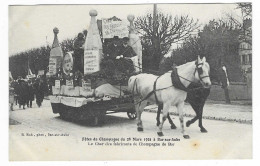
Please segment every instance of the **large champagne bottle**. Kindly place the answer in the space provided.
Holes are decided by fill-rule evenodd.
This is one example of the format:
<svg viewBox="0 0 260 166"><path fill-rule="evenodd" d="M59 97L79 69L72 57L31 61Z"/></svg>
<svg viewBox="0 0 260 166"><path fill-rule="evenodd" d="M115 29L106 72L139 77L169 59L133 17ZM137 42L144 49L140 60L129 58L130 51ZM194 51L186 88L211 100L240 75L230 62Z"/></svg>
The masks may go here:
<svg viewBox="0 0 260 166"><path fill-rule="evenodd" d="M100 70L100 63L102 58L102 50L103 52L101 38L99 32L96 19L97 13L97 11L95 10L91 10L89 13L91 17L91 20L86 39L85 43L84 52L84 75L91 74Z"/></svg>
<svg viewBox="0 0 260 166"><path fill-rule="evenodd" d="M52 46L52 48L50 52L49 65L49 73L51 76L56 75L56 74L59 70L59 69L61 66L63 57L63 53L61 47L60 47L57 35L59 33L59 29L58 28L54 28L53 30L54 34L54 40Z"/></svg>

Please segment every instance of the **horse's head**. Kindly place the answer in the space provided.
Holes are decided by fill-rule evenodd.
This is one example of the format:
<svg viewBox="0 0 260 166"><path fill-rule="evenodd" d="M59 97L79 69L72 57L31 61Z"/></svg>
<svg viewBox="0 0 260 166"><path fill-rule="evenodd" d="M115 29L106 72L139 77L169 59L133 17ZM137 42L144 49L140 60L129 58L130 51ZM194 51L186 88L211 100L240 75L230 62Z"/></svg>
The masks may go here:
<svg viewBox="0 0 260 166"><path fill-rule="evenodd" d="M195 63L196 64L196 68L194 73L195 77L195 79L197 79L205 88L209 88L211 85L211 81L209 76L210 68L209 64L206 62L206 58L204 57L201 59L199 55L198 58Z"/></svg>

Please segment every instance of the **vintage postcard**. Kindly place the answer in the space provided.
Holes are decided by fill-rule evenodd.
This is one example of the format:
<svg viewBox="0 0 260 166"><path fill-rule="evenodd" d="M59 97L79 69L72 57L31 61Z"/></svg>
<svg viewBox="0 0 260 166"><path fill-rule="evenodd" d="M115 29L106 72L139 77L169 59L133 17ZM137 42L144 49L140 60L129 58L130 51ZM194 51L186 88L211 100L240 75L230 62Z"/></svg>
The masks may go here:
<svg viewBox="0 0 260 166"><path fill-rule="evenodd" d="M168 160L253 159L252 99L252 3L248 2L239 3L161 4L146 3L142 4L56 5L12 5L8 6L9 39L9 161L92 161L137 160Z"/></svg>

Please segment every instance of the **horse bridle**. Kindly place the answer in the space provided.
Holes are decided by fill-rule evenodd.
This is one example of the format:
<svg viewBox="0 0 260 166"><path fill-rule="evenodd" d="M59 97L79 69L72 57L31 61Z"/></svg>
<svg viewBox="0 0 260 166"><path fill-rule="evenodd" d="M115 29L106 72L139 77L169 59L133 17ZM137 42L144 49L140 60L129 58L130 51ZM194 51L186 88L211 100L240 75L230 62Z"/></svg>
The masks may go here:
<svg viewBox="0 0 260 166"><path fill-rule="evenodd" d="M203 73L202 67L203 63L198 63L198 61L195 62L196 66L194 73L195 76L197 70L198 72L198 74L200 81L203 81L203 79L209 77L209 75L203 76L200 75Z"/></svg>

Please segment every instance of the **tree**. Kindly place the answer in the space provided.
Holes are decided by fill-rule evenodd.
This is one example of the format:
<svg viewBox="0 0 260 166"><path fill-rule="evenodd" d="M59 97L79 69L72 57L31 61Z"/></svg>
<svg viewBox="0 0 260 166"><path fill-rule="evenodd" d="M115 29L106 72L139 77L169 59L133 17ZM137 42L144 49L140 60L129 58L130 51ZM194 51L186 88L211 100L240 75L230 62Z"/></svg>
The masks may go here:
<svg viewBox="0 0 260 166"><path fill-rule="evenodd" d="M204 26L203 30L199 32L198 36L188 38L183 42L182 47L172 51L172 57L168 58L167 63L168 68L165 70L170 70L171 65L174 63L177 65L180 65L185 63L196 59L198 55L205 56L211 67L211 76L212 80L218 82L218 77L217 72L213 69L218 69L223 62L226 65L229 73L229 77L230 81L242 81L242 75L240 65L240 58L238 57L239 43L239 39L240 29L236 29L236 27L227 22L225 22L222 20L211 20L208 24ZM161 64L162 67L166 64Z"/></svg>
<svg viewBox="0 0 260 166"><path fill-rule="evenodd" d="M144 64L143 63L144 67L149 67L154 69L158 69L160 60L169 50L172 44L185 39L189 37L191 33L199 27L198 22L188 16L189 15L183 16L177 16L173 17L173 16L169 14L165 14L160 12L161 13L156 14L156 18L155 20L150 12L144 16L137 17L136 22L135 20L135 25L140 34L142 35L144 51L143 55L144 63L147 59L150 66Z"/></svg>
<svg viewBox="0 0 260 166"><path fill-rule="evenodd" d="M234 16L230 14L226 14L227 18L228 21L232 24L233 24L241 30L240 36L239 36L241 41L244 41L250 44L252 44L252 29L251 31L252 23L252 3L237 3L237 9L240 9L241 11L242 17L234 17Z"/></svg>
<svg viewBox="0 0 260 166"><path fill-rule="evenodd" d="M170 71L171 64L176 63L174 64L180 65L189 61L195 60L199 54L206 57L211 69L210 75L212 82L221 82L222 78L220 74L220 68L224 63L228 71L230 81L242 81L242 75L240 63L240 59L238 55L239 45L239 35L241 30L236 28L233 24L230 24L230 22L226 22L222 20L211 20L208 24L204 26L203 30L198 35L198 37L191 37L186 39L183 43L182 47L177 49L172 52L172 57L171 57L164 61L165 63L161 65L164 69L166 65ZM225 94L226 103L230 103L229 94L227 86L223 86Z"/></svg>
<svg viewBox="0 0 260 166"><path fill-rule="evenodd" d="M28 73L28 65L32 72L32 73L36 74L40 70L46 70L49 64L49 60L50 52L51 49L48 45L47 47L43 46L41 47L32 49L18 53L10 57L9 58L9 71L11 71L12 75L15 79L19 76L25 77ZM68 52L69 51L73 51L73 39L66 39L60 43L62 49L64 53Z"/></svg>
<svg viewBox="0 0 260 166"><path fill-rule="evenodd" d="M241 9L241 11L243 15L244 19L246 17L252 17L252 3L251 3L245 2L247 3L239 3L237 4L237 8Z"/></svg>

